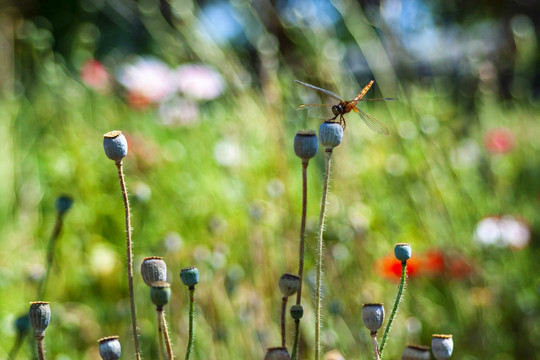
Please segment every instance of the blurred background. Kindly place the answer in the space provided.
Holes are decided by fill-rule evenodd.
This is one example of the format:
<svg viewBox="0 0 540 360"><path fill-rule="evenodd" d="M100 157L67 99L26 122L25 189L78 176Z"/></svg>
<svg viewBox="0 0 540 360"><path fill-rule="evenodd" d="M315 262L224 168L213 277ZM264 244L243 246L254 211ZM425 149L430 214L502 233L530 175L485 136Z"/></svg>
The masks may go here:
<svg viewBox="0 0 540 360"><path fill-rule="evenodd" d="M245 0L224 1L6 0L0 2L0 257L0 358L30 358L34 352L34 340L28 335L18 349L15 322L33 300L51 301L52 321L44 341L50 359L98 359L97 339L119 334L125 358L133 356L125 266L124 210L114 163L103 154L102 135L118 128L128 137L129 154L124 163L132 214L136 298L143 356L155 359L157 350L155 313L137 269L145 256L163 256L168 265L174 300L166 309L176 356L183 356L187 340L187 292L179 280L179 269L195 264L201 273L198 295L194 359L262 359L266 348L279 345L280 294L277 285L281 273L297 271L301 200L301 163L291 148L294 136L299 129L317 129L321 122L295 110L299 104L326 101L292 80L297 79L334 91L349 101L372 79L376 81L366 98L392 97L399 101L362 103L358 106L386 124L392 133L386 137L370 131L355 113L348 114L344 141L334 152L325 241L324 348L328 359L371 359L369 332L361 324L362 303L383 302L390 313L401 268L392 255L394 243L407 242L413 246L407 289L385 351L386 358L397 359L407 344L430 345L432 333L454 334L454 359L540 359L540 277L537 268L540 195L540 124L537 120L540 105L540 3L533 0L466 2L461 1ZM308 168L308 220L301 351L305 360L312 356L314 331L312 290L324 157L321 149ZM46 255L57 215L54 201L64 193L75 201L65 217L43 298L36 298L48 266Z"/></svg>

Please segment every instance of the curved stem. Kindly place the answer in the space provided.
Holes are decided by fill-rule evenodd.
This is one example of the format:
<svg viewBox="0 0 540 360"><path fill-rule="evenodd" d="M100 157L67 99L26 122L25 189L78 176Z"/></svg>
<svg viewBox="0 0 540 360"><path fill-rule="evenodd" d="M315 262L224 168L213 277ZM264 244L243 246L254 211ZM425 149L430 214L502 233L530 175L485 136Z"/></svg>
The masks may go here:
<svg viewBox="0 0 540 360"><path fill-rule="evenodd" d="M378 348L377 339L377 332L372 332L371 335L373 347L375 358L375 360L380 360L380 353Z"/></svg>
<svg viewBox="0 0 540 360"><path fill-rule="evenodd" d="M46 258L47 267L46 270L45 275L41 280L39 284L38 293L38 299L44 298L47 283L50 276L51 269L54 261L54 257L56 245L62 228L63 222L63 215L59 213L57 216L54 228L49 240Z"/></svg>
<svg viewBox="0 0 540 360"><path fill-rule="evenodd" d="M323 240L324 224L326 205L326 199L328 191L328 187L329 179L332 149L327 148L325 152L325 172L323 192L322 196L319 222L318 243L317 279L316 280L316 301L315 346L315 360L319 360L321 353L321 343L320 339L321 323L321 302L322 298L321 294L322 286L322 271L323 249Z"/></svg>
<svg viewBox="0 0 540 360"><path fill-rule="evenodd" d="M130 302L131 309L132 329L134 339L136 355L137 360L141 360L139 342L137 331L136 311L133 290L133 276L132 253L131 228L130 219L130 210L128 197L123 172L122 161L117 161L116 163L123 199L125 211L126 242L127 253L128 279Z"/></svg>
<svg viewBox="0 0 540 360"><path fill-rule="evenodd" d="M406 284L406 268L407 264L405 260L402 263L402 271L400 284L398 290L392 311L384 332L380 347L380 355L382 359L383 350L386 343L387 337L392 324L397 312L398 307L400 302L402 298L402 293Z"/></svg>
<svg viewBox="0 0 540 360"><path fill-rule="evenodd" d="M159 320L162 330L164 338L167 355L168 360L173 360L174 356L172 351L172 347L169 335L168 328L163 309L159 309L157 310L158 312Z"/></svg>
<svg viewBox="0 0 540 360"><path fill-rule="evenodd" d="M163 336L163 328L161 319L161 315L162 309L158 308L156 308L157 315L158 331L158 351L159 359L162 360L163 358L164 349Z"/></svg>
<svg viewBox="0 0 540 360"><path fill-rule="evenodd" d="M194 286L189 288L190 293L189 312L189 337L186 352L185 360L188 360L190 356L193 345L194 337L194 306L195 294L195 290Z"/></svg>

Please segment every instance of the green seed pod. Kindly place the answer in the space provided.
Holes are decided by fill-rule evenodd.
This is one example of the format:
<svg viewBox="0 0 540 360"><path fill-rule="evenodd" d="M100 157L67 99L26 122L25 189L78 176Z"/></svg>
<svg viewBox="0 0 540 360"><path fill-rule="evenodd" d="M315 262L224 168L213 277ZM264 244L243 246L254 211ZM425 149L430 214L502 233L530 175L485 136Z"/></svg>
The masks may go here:
<svg viewBox="0 0 540 360"><path fill-rule="evenodd" d="M302 319L304 312L302 305L293 305L292 307L291 305L290 311L291 317L296 320Z"/></svg>
<svg viewBox="0 0 540 360"><path fill-rule="evenodd" d="M121 355L121 345L118 339L118 336L109 336L98 340L99 344L99 352L103 360L118 360Z"/></svg>
<svg viewBox="0 0 540 360"><path fill-rule="evenodd" d="M372 333L376 333L381 327L384 321L385 313L383 304L379 303L369 303L367 304L363 304L362 317L364 324Z"/></svg>
<svg viewBox="0 0 540 360"><path fill-rule="evenodd" d="M280 290L284 297L288 297L296 293L299 289L301 285L301 279L298 275L290 273L284 273L279 280L279 286Z"/></svg>
<svg viewBox="0 0 540 360"><path fill-rule="evenodd" d="M406 261L411 257L412 251L411 245L407 243L399 243L395 245L394 252L395 256L398 260L402 262Z"/></svg>
<svg viewBox="0 0 540 360"><path fill-rule="evenodd" d="M148 286L152 286L152 283L159 281L167 281L167 267L162 257L147 257L143 259L141 266L141 274L144 281Z"/></svg>
<svg viewBox="0 0 540 360"><path fill-rule="evenodd" d="M294 148L295 154L303 160L308 160L316 155L318 148L318 142L316 134L313 130L299 130L294 139Z"/></svg>
<svg viewBox="0 0 540 360"><path fill-rule="evenodd" d="M430 351L429 347L423 346L412 345L408 345L404 350L402 354L402 360L429 360L430 358Z"/></svg>
<svg viewBox="0 0 540 360"><path fill-rule="evenodd" d="M284 347L276 347L274 348L268 348L264 360L290 360L290 356L286 348Z"/></svg>
<svg viewBox="0 0 540 360"><path fill-rule="evenodd" d="M319 140L322 145L327 149L332 149L340 144L342 140L343 136L343 127L339 123L335 122L323 122L319 129Z"/></svg>
<svg viewBox="0 0 540 360"><path fill-rule="evenodd" d="M106 154L108 158L117 162L121 161L127 155L128 151L128 144L126 139L122 132L117 130L115 131L111 131L105 134L104 135L103 145Z"/></svg>
<svg viewBox="0 0 540 360"><path fill-rule="evenodd" d="M36 333L43 333L50 323L51 313L49 302L37 301L39 302L31 302L29 313L30 322Z"/></svg>
<svg viewBox="0 0 540 360"><path fill-rule="evenodd" d="M437 360L444 360L449 359L452 354L453 350L453 342L452 335L446 335L432 334L432 343L431 345L433 354Z"/></svg>
<svg viewBox="0 0 540 360"><path fill-rule="evenodd" d="M193 266L189 267L187 267L182 269L180 273L180 276L182 283L190 288L194 287L199 281L199 272L197 268Z"/></svg>
<svg viewBox="0 0 540 360"><path fill-rule="evenodd" d="M170 284L166 282L162 281L157 281L152 284L150 290L150 296L151 300L154 305L159 308L163 308L169 302L171 295Z"/></svg>

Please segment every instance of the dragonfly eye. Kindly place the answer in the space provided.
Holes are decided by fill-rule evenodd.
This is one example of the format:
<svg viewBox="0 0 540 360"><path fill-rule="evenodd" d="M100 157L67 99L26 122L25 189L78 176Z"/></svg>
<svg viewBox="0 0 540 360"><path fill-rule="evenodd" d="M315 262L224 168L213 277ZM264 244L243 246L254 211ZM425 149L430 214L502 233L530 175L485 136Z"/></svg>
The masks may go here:
<svg viewBox="0 0 540 360"><path fill-rule="evenodd" d="M342 114L343 109L341 105L336 105L332 106L332 113L337 116L338 115Z"/></svg>

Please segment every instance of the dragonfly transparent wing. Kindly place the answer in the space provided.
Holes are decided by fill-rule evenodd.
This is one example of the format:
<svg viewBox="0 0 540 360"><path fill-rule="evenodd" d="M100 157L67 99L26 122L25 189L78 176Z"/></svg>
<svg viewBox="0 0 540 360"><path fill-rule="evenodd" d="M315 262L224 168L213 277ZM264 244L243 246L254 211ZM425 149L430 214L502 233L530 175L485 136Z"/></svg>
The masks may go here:
<svg viewBox="0 0 540 360"><path fill-rule="evenodd" d="M311 89L321 93L334 99L339 101L343 101L343 99L338 95L328 90L320 88L310 84L302 82L298 80L293 80L296 82Z"/></svg>
<svg viewBox="0 0 540 360"><path fill-rule="evenodd" d="M308 117L315 118L324 120L328 120L336 116L331 112L331 106L324 104L304 104L297 107L297 110L308 110Z"/></svg>
<svg viewBox="0 0 540 360"><path fill-rule="evenodd" d="M387 127L381 122L372 116L366 113L362 110L355 107L354 106L353 110L358 113L358 114L369 128L374 131L380 134L387 135L391 134L390 133Z"/></svg>

